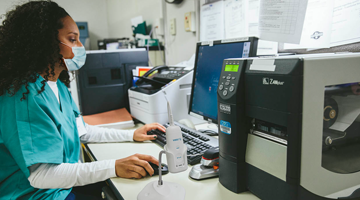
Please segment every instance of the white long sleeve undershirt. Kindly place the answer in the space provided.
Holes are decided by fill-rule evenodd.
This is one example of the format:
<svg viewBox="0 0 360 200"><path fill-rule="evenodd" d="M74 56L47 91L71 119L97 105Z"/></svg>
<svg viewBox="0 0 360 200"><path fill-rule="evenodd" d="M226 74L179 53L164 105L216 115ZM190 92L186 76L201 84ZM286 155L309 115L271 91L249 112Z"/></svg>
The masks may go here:
<svg viewBox="0 0 360 200"><path fill-rule="evenodd" d="M105 180L109 178L116 177L115 166L115 160L105 160L101 161L86 163L73 163L51 164L38 164L30 166L31 173L28 179L32 187L37 188L43 189L58 188L70 188L76 186L81 186L94 183Z"/></svg>
<svg viewBox="0 0 360 200"><path fill-rule="evenodd" d="M29 167L30 173L28 179L31 185L35 188L45 189L52 188L68 188L90 184L105 180L109 178L116 177L115 166L115 160L105 160L103 161L99 161L88 163L67 163L57 164L41 163L33 165ZM104 128L88 125L86 123L85 128L87 133L79 138L83 143L94 142L114 142L133 141L133 136L134 130L120 130ZM54 92L57 91L50 87Z"/></svg>
<svg viewBox="0 0 360 200"><path fill-rule="evenodd" d="M95 142L99 142L103 143L108 142L116 142L133 141L133 138L134 130L122 130L112 129L94 126L86 124L85 123L85 127L87 132L86 134L81 136L80 138L82 143Z"/></svg>
<svg viewBox="0 0 360 200"><path fill-rule="evenodd" d="M28 179L33 187L42 189L55 188L68 188L85 185L105 180L116 176L115 169L115 160L106 160L104 161L99 161L88 163L79 163L69 164L71 163L54 164L42 163L33 165L29 167L30 173ZM93 142L114 142L133 141L133 131L129 130L121 130L102 128L85 124L87 125L85 126L87 133L80 138L82 143Z"/></svg>

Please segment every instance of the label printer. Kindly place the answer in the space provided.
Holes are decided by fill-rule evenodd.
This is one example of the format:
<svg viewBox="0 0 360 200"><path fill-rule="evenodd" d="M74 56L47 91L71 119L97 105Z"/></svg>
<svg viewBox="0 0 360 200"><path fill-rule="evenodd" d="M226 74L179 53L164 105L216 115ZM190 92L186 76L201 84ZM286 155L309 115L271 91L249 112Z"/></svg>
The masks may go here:
<svg viewBox="0 0 360 200"><path fill-rule="evenodd" d="M360 199L360 122L359 118L360 110L360 53L350 54L331 54L303 55L269 58L256 58L228 59L224 60L218 87L218 111L220 162L219 182L231 191L238 193L249 190L261 199L293 200Z"/></svg>
<svg viewBox="0 0 360 200"><path fill-rule="evenodd" d="M167 105L166 97L168 99L172 107L174 120L178 121L182 119L189 119L195 123L201 121L188 115L189 102L191 91L191 86L193 75L193 69L188 70L184 67L157 66L150 70L146 73L136 82L136 86L131 87L128 91L129 97L130 111L133 116L144 123L152 123L157 122L165 125L168 122Z"/></svg>

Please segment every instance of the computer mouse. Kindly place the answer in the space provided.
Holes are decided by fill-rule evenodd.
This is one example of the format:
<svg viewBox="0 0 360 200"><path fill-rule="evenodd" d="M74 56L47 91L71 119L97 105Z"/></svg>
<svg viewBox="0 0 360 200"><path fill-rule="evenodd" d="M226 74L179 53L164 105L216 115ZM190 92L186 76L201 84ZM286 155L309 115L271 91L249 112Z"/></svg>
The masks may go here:
<svg viewBox="0 0 360 200"><path fill-rule="evenodd" d="M154 170L154 174L152 175L159 175L159 169L158 165L155 164L151 162L148 162L153 169ZM169 173L168 168L168 166L166 164L162 163L162 175L168 174Z"/></svg>

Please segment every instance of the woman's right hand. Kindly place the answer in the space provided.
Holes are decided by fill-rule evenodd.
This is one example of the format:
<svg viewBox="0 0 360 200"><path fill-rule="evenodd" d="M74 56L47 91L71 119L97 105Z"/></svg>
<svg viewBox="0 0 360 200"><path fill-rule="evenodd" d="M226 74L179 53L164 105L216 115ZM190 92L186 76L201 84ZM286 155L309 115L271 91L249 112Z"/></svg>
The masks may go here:
<svg viewBox="0 0 360 200"><path fill-rule="evenodd" d="M158 165L159 161L154 157L149 155L138 154L134 154L134 155L121 159L116 160L115 164L116 174L118 177L127 178L135 178L139 179L146 176L147 175L146 171L152 176L154 173L154 171L148 162L148 161Z"/></svg>

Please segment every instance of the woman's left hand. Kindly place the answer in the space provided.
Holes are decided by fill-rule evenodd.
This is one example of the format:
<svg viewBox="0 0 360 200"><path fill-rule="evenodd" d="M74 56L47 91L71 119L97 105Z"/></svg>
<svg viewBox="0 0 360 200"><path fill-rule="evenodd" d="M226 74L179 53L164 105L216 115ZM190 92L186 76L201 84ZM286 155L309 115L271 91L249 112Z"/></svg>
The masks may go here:
<svg viewBox="0 0 360 200"><path fill-rule="evenodd" d="M152 124L147 124L135 130L133 137L133 140L136 141L154 140L157 138L156 135L147 135L147 132L153 129L157 129L163 132L167 131L166 130L166 128L160 124L158 123L150 123Z"/></svg>

